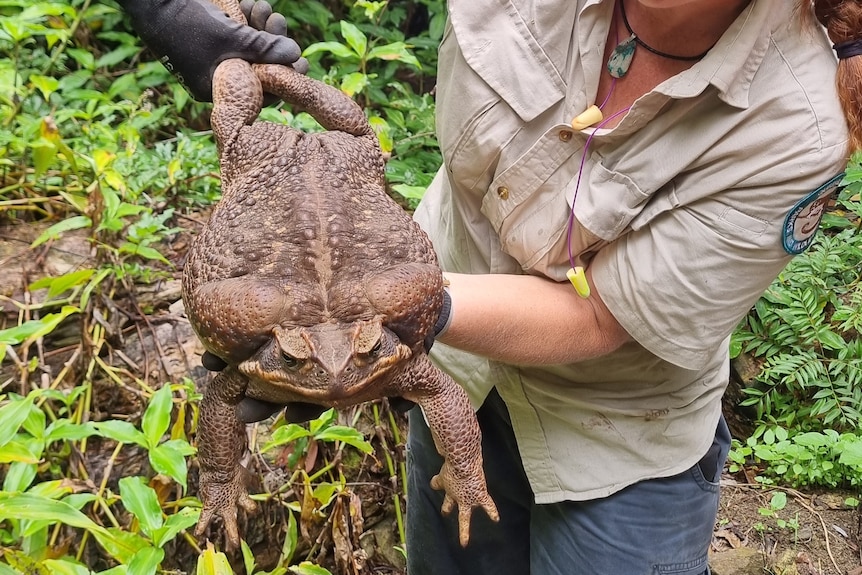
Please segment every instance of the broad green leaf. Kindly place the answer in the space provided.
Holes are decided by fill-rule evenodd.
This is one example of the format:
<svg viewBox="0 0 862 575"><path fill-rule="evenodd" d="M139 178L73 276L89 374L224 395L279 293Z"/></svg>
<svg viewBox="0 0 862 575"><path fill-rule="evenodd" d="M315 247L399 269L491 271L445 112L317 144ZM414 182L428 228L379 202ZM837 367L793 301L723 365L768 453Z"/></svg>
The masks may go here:
<svg viewBox="0 0 862 575"><path fill-rule="evenodd" d="M290 567L290 571L296 575L333 575L327 569L313 564L307 561L304 561L297 565Z"/></svg>
<svg viewBox="0 0 862 575"><path fill-rule="evenodd" d="M288 516L288 522L287 531L283 545L279 564L289 565L296 550L298 539L298 527L294 512L288 508L287 512Z"/></svg>
<svg viewBox="0 0 862 575"><path fill-rule="evenodd" d="M0 520L16 519L43 520L62 523L70 526L89 530L95 537L112 539L111 534L104 528L95 523L85 515L65 502L38 496L30 493L15 494L0 491Z"/></svg>
<svg viewBox="0 0 862 575"><path fill-rule="evenodd" d="M342 20L340 23L341 29L341 33L347 43L359 58L364 56L367 50L367 37L357 26L347 21Z"/></svg>
<svg viewBox="0 0 862 575"><path fill-rule="evenodd" d="M25 491L32 483L36 476L37 470L36 462L32 463L20 462L13 462L8 468L3 483L2 490L12 492Z"/></svg>
<svg viewBox="0 0 862 575"><path fill-rule="evenodd" d="M284 444L290 443L300 438L309 436L310 432L303 427L297 424L292 423L287 425L277 428L273 433L270 441L261 447L261 451L265 453L267 451Z"/></svg>
<svg viewBox="0 0 862 575"><path fill-rule="evenodd" d="M163 385L151 398L142 419L142 428L149 446L156 446L168 429L173 405L172 400L172 393L170 385Z"/></svg>
<svg viewBox="0 0 862 575"><path fill-rule="evenodd" d="M341 43L328 41L330 42L320 42L312 44L303 51L303 56L307 57L319 52L328 52L339 58L352 61L358 59L357 54L352 51L349 47Z"/></svg>
<svg viewBox="0 0 862 575"><path fill-rule="evenodd" d="M799 445L809 447L822 447L832 443L827 436L817 432L807 432L798 434L793 437L794 442Z"/></svg>
<svg viewBox="0 0 862 575"><path fill-rule="evenodd" d="M241 540L241 551L243 559L245 570L247 574L251 574L255 573L255 559L253 553L248 545L245 540Z"/></svg>
<svg viewBox="0 0 862 575"><path fill-rule="evenodd" d="M129 532L119 528L110 527L106 530L111 537L108 539L99 539L97 534L97 538L106 551L122 563L127 564L130 562L137 552L146 547L150 546L149 542L143 537L137 534Z"/></svg>
<svg viewBox="0 0 862 575"><path fill-rule="evenodd" d="M162 547L166 544L171 541L181 532L196 524L200 515L200 509L185 507L175 514L168 516L161 528L156 531L153 537L154 544L158 547Z"/></svg>
<svg viewBox="0 0 862 575"><path fill-rule="evenodd" d="M50 573L58 575L92 575L93 572L85 566L70 559L46 559L41 562L42 564L49 569Z"/></svg>
<svg viewBox="0 0 862 575"><path fill-rule="evenodd" d="M48 277L42 278L30 284L29 289L33 291L45 288L48 288L48 297L52 298L88 281L96 271L92 269L84 269L75 271L56 277Z"/></svg>
<svg viewBox="0 0 862 575"><path fill-rule="evenodd" d="M92 226L92 222L89 217L81 215L68 218L49 227L32 242L31 247L36 247L50 240L58 238L62 233L73 230L86 228Z"/></svg>
<svg viewBox="0 0 862 575"><path fill-rule="evenodd" d="M79 308L72 306L63 306L60 312L48 314L37 320L29 320L18 326L0 331L0 362L5 355L5 345L15 345L26 342L32 343L37 339L46 335L55 329L60 322L71 314L79 312ZM0 436L0 445L2 445L3 439L9 436ZM0 431L4 430L0 421Z"/></svg>
<svg viewBox="0 0 862 575"><path fill-rule="evenodd" d="M120 253L125 253L142 257L146 259L155 260L168 264L170 263L159 251L154 248L148 246L129 242L125 242L120 248Z"/></svg>
<svg viewBox="0 0 862 575"><path fill-rule="evenodd" d="M152 538L154 532L163 525L162 511L155 491L145 482L142 476L120 478L119 483L120 494L124 507L137 518L144 533Z"/></svg>
<svg viewBox="0 0 862 575"><path fill-rule="evenodd" d="M368 54L368 60L379 59L390 61L397 60L411 65L421 70L421 65L414 55L408 50L408 45L403 42L396 42L389 44L373 48Z"/></svg>
<svg viewBox="0 0 862 575"><path fill-rule="evenodd" d="M227 558L222 552L216 552L210 544L199 556L196 568L196 575L233 575L233 571Z"/></svg>
<svg viewBox="0 0 862 575"><path fill-rule="evenodd" d="M352 97L363 91L368 84L368 75L358 72L354 72L343 77L340 86L342 91L349 96Z"/></svg>
<svg viewBox="0 0 862 575"><path fill-rule="evenodd" d="M344 426L331 426L314 435L315 439L326 441L341 441L356 448L365 453L373 453L373 447L365 440L363 435L356 429Z"/></svg>
<svg viewBox="0 0 862 575"><path fill-rule="evenodd" d="M391 188L403 197L407 199L421 200L424 195L427 188L423 186L413 186L405 184L395 184Z"/></svg>
<svg viewBox="0 0 862 575"><path fill-rule="evenodd" d="M55 441L77 441L95 434L96 432L92 422L88 422L81 424L75 423L67 419L59 419L50 424L46 430L44 439L47 445Z"/></svg>
<svg viewBox="0 0 862 575"><path fill-rule="evenodd" d="M857 472L862 471L862 439L861 439L852 443L846 444L839 457L839 463L856 468Z"/></svg>
<svg viewBox="0 0 862 575"><path fill-rule="evenodd" d="M148 546L143 548L136 553L128 564L128 571L135 575L154 575L157 569L164 558L164 550Z"/></svg>
<svg viewBox="0 0 862 575"><path fill-rule="evenodd" d="M58 89L59 85L59 80L53 77L34 74L29 77L31 83L42 93L43 98L47 101L50 97L50 95Z"/></svg>
<svg viewBox="0 0 862 575"><path fill-rule="evenodd" d="M37 392L33 391L24 398L11 401L0 408L0 447L4 446L14 438L20 427L27 418L35 400ZM0 333L0 345L10 342L4 339L3 334L11 330L2 330Z"/></svg>
<svg viewBox="0 0 862 575"><path fill-rule="evenodd" d="M187 465L182 451L169 441L163 444L150 448L149 453L149 459L151 464L156 471L172 478L185 488L187 485Z"/></svg>
<svg viewBox="0 0 862 575"><path fill-rule="evenodd" d="M140 48L135 45L120 45L119 47L103 55L96 60L95 67L100 68L105 68L113 66L136 55L140 52Z"/></svg>
<svg viewBox="0 0 862 575"><path fill-rule="evenodd" d="M93 423L93 426L101 436L123 443L136 444L146 448L148 446L146 438L143 433L136 429L131 423L121 420L105 420L107 421Z"/></svg>

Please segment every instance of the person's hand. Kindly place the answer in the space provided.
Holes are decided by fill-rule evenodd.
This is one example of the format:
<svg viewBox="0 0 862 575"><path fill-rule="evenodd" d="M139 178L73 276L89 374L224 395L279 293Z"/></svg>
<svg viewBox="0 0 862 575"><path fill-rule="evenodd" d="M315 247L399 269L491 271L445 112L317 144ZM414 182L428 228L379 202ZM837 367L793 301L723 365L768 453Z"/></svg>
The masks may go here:
<svg viewBox="0 0 862 575"><path fill-rule="evenodd" d="M297 65L298 71L304 66L307 71L307 63L300 59L301 50L295 41L285 36L286 28L283 17L256 5L266 2L255 2L248 8L250 19L262 29L239 24L208 0L118 0L129 15L133 26L145 44L159 56L160 60L184 85L197 100L212 101L212 76L219 62L231 58L240 58L253 63L266 63L288 65Z"/></svg>

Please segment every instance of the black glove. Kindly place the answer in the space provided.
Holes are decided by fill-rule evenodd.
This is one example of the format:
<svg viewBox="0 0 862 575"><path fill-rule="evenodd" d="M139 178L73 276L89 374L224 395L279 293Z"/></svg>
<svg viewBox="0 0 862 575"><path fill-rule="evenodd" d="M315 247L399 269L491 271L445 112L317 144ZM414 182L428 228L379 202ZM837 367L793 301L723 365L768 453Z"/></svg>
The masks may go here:
<svg viewBox="0 0 862 575"><path fill-rule="evenodd" d="M253 7L249 9L255 23L261 24L263 31L237 23L208 0L118 0L131 19L132 25L145 43L189 90L196 99L212 101L212 77L216 67L223 60L236 57L250 62L292 65L300 58L301 50L295 41L282 35L286 30L283 16L272 14L262 17L266 9Z"/></svg>

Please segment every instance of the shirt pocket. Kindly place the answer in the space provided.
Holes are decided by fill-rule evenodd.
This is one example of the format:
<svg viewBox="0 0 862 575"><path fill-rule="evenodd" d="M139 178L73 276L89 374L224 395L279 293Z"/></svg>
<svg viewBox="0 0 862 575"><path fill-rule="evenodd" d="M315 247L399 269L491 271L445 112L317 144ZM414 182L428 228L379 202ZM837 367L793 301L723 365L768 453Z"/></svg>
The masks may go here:
<svg viewBox="0 0 862 575"><path fill-rule="evenodd" d="M577 184L583 138L575 137L570 127L561 124L548 129L520 158L491 181L482 200L481 210L499 236L501 249L518 261L524 270L547 273L546 266L564 262L550 262L546 256L552 251L559 254L560 244L565 248L571 212L570 200ZM572 248L575 256L588 246L580 243L581 235L576 233ZM545 261L541 269L535 269L539 261ZM567 262L568 258L563 256L563 261Z"/></svg>
<svg viewBox="0 0 862 575"><path fill-rule="evenodd" d="M437 100L438 115L437 134L446 167L460 185L470 190L485 190L493 176L502 151L523 126L563 99L565 86L559 74L510 2L504 2L505 10L483 8L480 1L474 4L467 2L452 8L439 52Z"/></svg>

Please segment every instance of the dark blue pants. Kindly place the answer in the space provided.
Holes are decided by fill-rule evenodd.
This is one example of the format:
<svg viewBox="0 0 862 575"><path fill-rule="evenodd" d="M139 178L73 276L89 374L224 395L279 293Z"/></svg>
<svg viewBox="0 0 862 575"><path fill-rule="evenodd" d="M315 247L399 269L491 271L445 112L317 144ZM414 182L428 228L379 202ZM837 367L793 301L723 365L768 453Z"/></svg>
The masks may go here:
<svg viewBox="0 0 862 575"><path fill-rule="evenodd" d="M731 441L725 421L720 420L712 447L699 463L677 476L642 481L608 497L589 501L569 501L553 504L535 504L518 452L506 406L494 390L477 414L483 434L483 456L489 490L500 512L500 523L492 523L481 509L473 512L470 543L466 549L459 546L456 511L449 518L441 515L442 494L429 488L430 478L438 472L443 462L436 451L429 430L418 407L411 412L408 445L408 480L407 539L408 575L708 575L707 556L717 512L719 493L718 479Z"/></svg>

